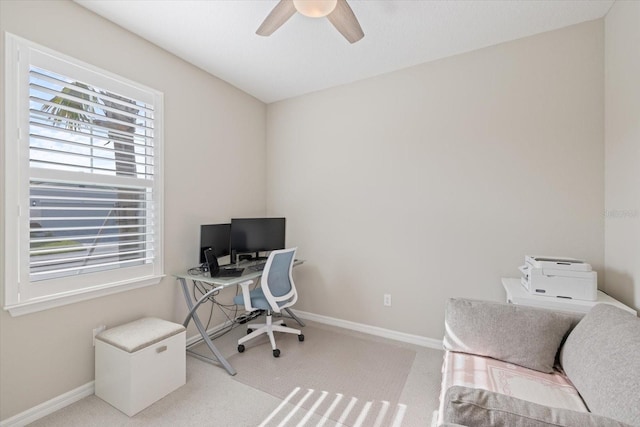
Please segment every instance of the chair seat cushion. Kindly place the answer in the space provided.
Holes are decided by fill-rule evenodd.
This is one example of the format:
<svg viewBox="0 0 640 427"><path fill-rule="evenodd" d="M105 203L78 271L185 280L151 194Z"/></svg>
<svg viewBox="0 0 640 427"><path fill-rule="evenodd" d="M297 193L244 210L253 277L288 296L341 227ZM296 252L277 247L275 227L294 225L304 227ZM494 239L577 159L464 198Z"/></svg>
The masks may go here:
<svg viewBox="0 0 640 427"><path fill-rule="evenodd" d="M250 291L251 304L254 308L258 309L269 310L270 306L264 295L264 294L261 288L257 288ZM234 297L234 304L239 305L244 305L244 298L243 294L239 294Z"/></svg>
<svg viewBox="0 0 640 427"><path fill-rule="evenodd" d="M251 304L255 309L272 310L261 288L257 288L250 291ZM235 296L233 302L237 305L244 305L244 294L240 294ZM280 308L289 302L287 301L282 301L277 303Z"/></svg>

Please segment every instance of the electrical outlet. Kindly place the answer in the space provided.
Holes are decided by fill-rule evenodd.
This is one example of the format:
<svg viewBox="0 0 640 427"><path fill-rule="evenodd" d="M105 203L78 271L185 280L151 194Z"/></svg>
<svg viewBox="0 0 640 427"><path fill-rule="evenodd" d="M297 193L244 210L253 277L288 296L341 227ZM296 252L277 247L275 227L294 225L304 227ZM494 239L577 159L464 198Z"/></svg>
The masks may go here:
<svg viewBox="0 0 640 427"><path fill-rule="evenodd" d="M384 294L383 305L389 307L392 305L391 302L391 294Z"/></svg>
<svg viewBox="0 0 640 427"><path fill-rule="evenodd" d="M95 339L96 335L97 335L103 331L106 330L106 326L104 325L99 325L99 326L93 329L93 341L92 341L94 348L95 346Z"/></svg>

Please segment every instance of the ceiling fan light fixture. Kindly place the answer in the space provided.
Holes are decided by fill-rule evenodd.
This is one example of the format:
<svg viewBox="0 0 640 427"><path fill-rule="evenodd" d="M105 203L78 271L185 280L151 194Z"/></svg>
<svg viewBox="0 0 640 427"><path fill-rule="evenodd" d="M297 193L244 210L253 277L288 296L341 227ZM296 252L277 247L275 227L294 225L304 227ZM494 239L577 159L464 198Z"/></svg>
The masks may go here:
<svg viewBox="0 0 640 427"><path fill-rule="evenodd" d="M262 23L255 33L261 36L269 36L298 12L306 16L313 17L326 17L335 28L346 38L349 43L354 43L360 40L364 37L364 33L353 11L346 0L279 0L279 1Z"/></svg>
<svg viewBox="0 0 640 427"><path fill-rule="evenodd" d="M293 0L293 3L297 11L305 16L318 18L328 16L335 8L338 0Z"/></svg>

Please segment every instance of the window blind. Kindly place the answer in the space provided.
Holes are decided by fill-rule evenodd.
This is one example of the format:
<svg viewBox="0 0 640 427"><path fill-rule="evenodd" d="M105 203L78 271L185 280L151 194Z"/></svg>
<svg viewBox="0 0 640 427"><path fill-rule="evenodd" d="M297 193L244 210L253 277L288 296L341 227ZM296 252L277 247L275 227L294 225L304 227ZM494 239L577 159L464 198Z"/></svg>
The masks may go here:
<svg viewBox="0 0 640 427"><path fill-rule="evenodd" d="M155 254L155 219L157 214L154 210L154 109L152 105L31 65L29 72L29 274L31 282L128 267L153 262Z"/></svg>

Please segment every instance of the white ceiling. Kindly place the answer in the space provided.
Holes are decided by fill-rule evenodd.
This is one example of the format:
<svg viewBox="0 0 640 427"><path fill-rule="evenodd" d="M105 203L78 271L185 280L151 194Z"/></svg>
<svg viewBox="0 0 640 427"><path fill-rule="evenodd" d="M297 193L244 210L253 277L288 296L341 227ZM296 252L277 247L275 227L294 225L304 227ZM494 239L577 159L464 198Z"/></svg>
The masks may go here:
<svg viewBox="0 0 640 427"><path fill-rule="evenodd" d="M326 18L315 19L296 14L270 37L262 37L255 34L256 29L279 0L74 0L79 4L267 103L284 99L382 74L414 65L590 20L598 19L606 14L615 0L348 0L365 33L364 39L351 45L336 31Z"/></svg>

